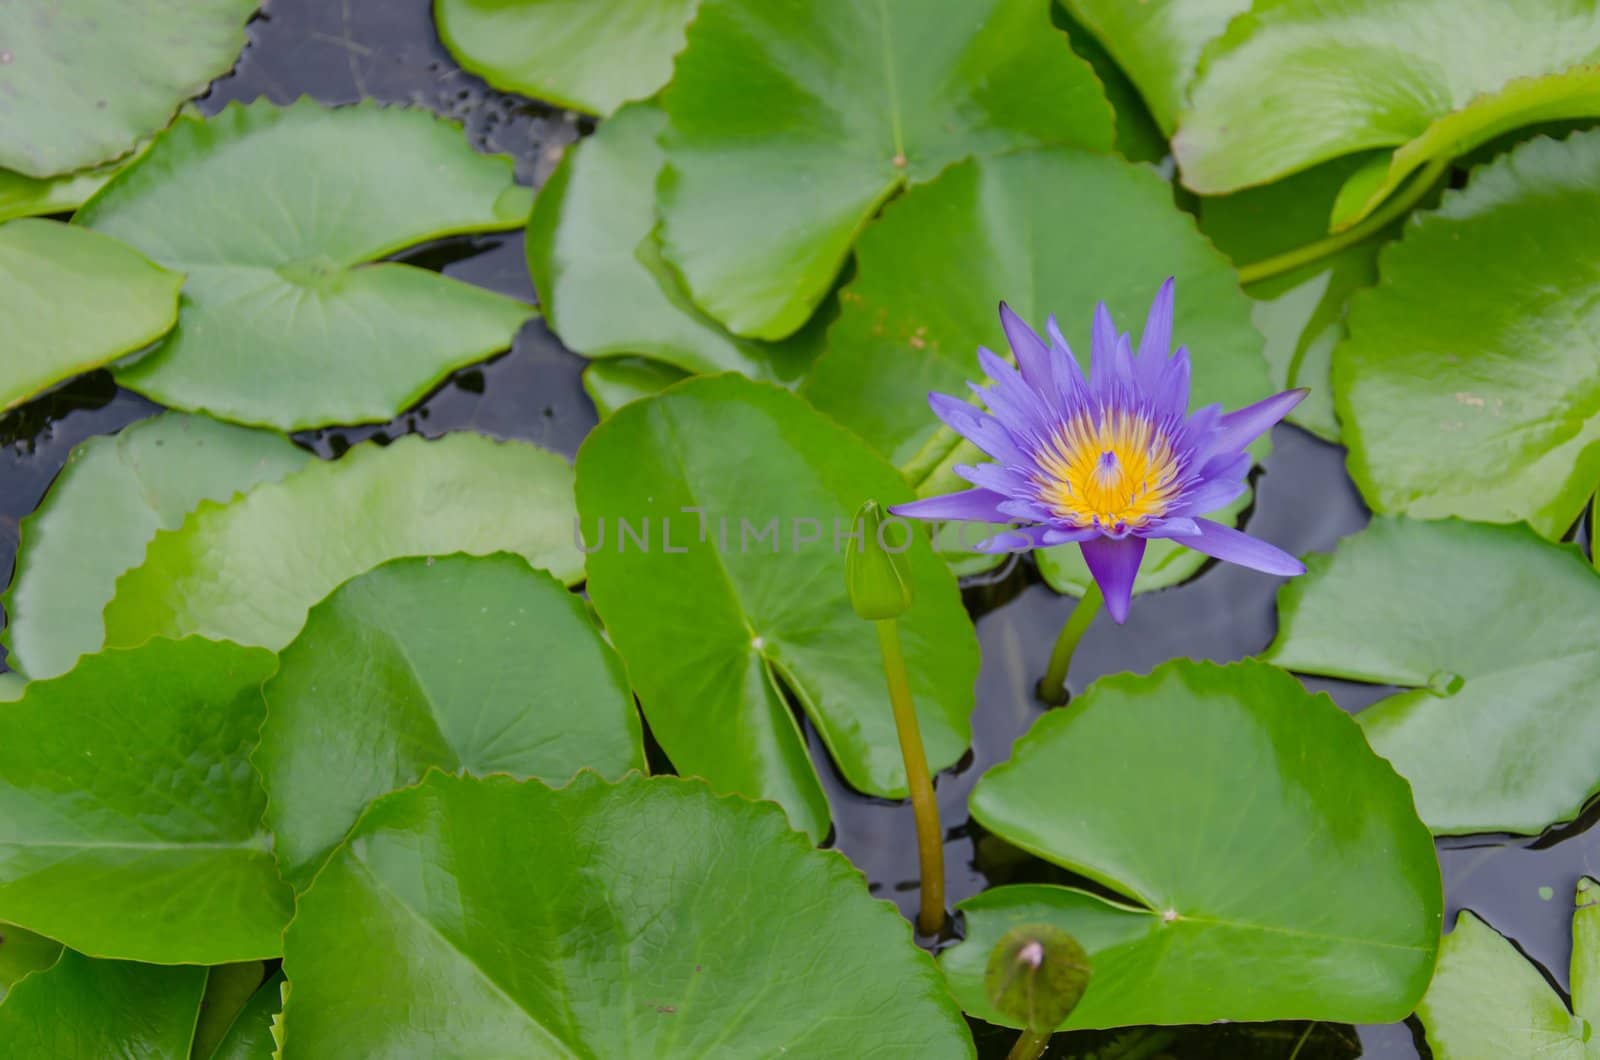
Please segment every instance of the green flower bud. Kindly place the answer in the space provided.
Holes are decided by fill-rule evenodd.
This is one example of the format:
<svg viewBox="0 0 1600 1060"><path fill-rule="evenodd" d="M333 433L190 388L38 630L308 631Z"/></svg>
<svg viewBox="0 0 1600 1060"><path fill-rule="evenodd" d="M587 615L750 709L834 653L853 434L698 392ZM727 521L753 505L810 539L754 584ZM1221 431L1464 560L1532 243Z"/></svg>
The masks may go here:
<svg viewBox="0 0 1600 1060"><path fill-rule="evenodd" d="M860 618L873 621L897 618L909 609L913 601L912 577L908 553L912 531L909 524L898 518L885 519L881 508L875 500L869 500L857 511L846 561L846 580L852 607Z"/></svg>
<svg viewBox="0 0 1600 1060"><path fill-rule="evenodd" d="M997 943L986 966L985 987L988 998L998 1011L1027 1030L1048 1035L1063 1023L1084 996L1091 974L1090 960L1080 944L1068 933L1048 924L1024 924L1012 929Z"/></svg>

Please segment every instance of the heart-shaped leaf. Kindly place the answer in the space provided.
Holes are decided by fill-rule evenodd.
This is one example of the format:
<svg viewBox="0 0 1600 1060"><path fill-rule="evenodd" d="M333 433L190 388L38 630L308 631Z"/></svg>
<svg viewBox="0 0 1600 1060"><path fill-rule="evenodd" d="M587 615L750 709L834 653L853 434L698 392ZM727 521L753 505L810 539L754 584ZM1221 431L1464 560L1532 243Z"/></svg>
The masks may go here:
<svg viewBox="0 0 1600 1060"><path fill-rule="evenodd" d="M866 446L784 390L729 375L692 380L620 410L593 432L578 454L579 510L588 548L589 593L628 669L654 735L680 772L706 777L716 788L779 801L799 827L819 837L828 831L828 808L783 690L797 698L851 785L874 795L903 798L907 787L879 651L869 626L855 616L846 594L845 559L855 512L869 498L886 505L912 498L905 481ZM953 763L966 750L978 659L976 641L953 578L919 534L909 547L916 603L900 623L926 753L935 771ZM653 537L641 548L636 535L642 530Z"/></svg>
<svg viewBox="0 0 1600 1060"><path fill-rule="evenodd" d="M332 110L304 101L283 109L264 102L228 108L210 120L184 116L80 211L78 222L121 239L188 277L180 325L156 351L118 374L119 381L167 405L282 429L387 420L421 397L452 370L505 348L532 310L518 302L409 265L371 262L415 243L449 234L515 227L526 221L530 193L512 182L512 160L473 154L457 126L420 111L364 105Z"/></svg>
<svg viewBox="0 0 1600 1060"><path fill-rule="evenodd" d="M1224 30L1233 17L1251 8L1250 0L1141 0L1137 4L1121 0L1061 0L1065 7L1104 45L1138 88L1153 117L1164 132L1170 134L1175 127L1204 46Z"/></svg>
<svg viewBox="0 0 1600 1060"><path fill-rule="evenodd" d="M857 250L858 276L840 292L841 313L803 391L819 409L856 432L916 479L949 453L956 440L928 411L927 391L964 394L966 381L978 377L977 348L1007 349L996 308L1001 299L1039 329L1055 313L1069 342L1086 361L1095 304L1105 301L1124 328L1138 331L1157 288L1169 274L1177 278L1175 341L1187 345L1193 360L1193 404L1239 407L1268 395L1271 387L1249 306L1228 263L1197 231L1193 218L1174 207L1170 186L1148 167L1065 148L970 161L906 195L865 231Z"/></svg>
<svg viewBox="0 0 1600 1060"><path fill-rule="evenodd" d="M1600 578L1574 547L1546 543L1525 527L1379 518L1363 533L1345 540L1332 556L1310 556L1308 574L1287 584L1280 596L1281 629L1267 656L1295 671L1406 687L1358 715L1370 743L1413 784L1420 813L1436 833L1537 832L1554 822L1574 817L1600 785L1600 715L1594 710L1594 690L1600 679L1600 648L1589 627L1600 606Z"/></svg>
<svg viewBox="0 0 1600 1060"><path fill-rule="evenodd" d="M302 889L372 799L419 780L429 767L562 781L584 766L611 777L645 767L640 726L620 660L605 643L582 603L546 572L531 570L521 558L502 554L489 557L410 558L392 561L344 584L310 613L301 634L283 651L278 671L264 688L269 713L254 760L269 792L267 820L276 838L275 851L286 879Z"/></svg>
<svg viewBox="0 0 1600 1060"><path fill-rule="evenodd" d="M1600 242L1600 132L1575 135L1565 141L1539 139L1476 171L1465 191L1448 194L1437 212L1423 214L1381 258L1381 283L1355 299L1349 316L1350 338L1333 353L1333 380L1338 411L1350 450L1350 473L1373 509L1427 518L1455 515L1484 522L1527 521L1548 538L1559 538L1573 524L1600 477L1600 391L1593 368L1600 354L1600 274L1588 267Z"/></svg>
<svg viewBox="0 0 1600 1060"><path fill-rule="evenodd" d="M1032 0L822 0L796 5L751 4L743 0L703 0L662 103L670 118L662 140L668 161L659 186L663 253L680 271L695 302L737 334L775 340L795 332L823 299L865 222L901 187L930 180L950 164L969 156L1062 142L1109 151L1113 140L1112 114L1094 74L1050 24L1046 5Z"/></svg>
<svg viewBox="0 0 1600 1060"><path fill-rule="evenodd" d="M118 241L54 221L26 219L0 225L0 319L5 321L6 356L0 363L0 409L7 409L64 380L139 350L166 334L176 321L183 276L161 269Z"/></svg>
<svg viewBox="0 0 1600 1060"><path fill-rule="evenodd" d="M51 0L10 0L0 8L0 97L6 100L6 121L0 128L0 167L40 179L104 163L132 150L137 142L166 125L183 101L197 95L232 66L245 42L244 26L259 6L259 0L74 0L70 5Z"/></svg>
<svg viewBox="0 0 1600 1060"><path fill-rule="evenodd" d="M302 466L311 456L280 435L222 424L202 417L170 413L131 425L115 436L97 436L77 448L37 509L22 522L15 576L3 599L9 623L3 634L12 666L39 680L69 671L79 655L99 649L103 640L103 609L112 596L118 576L141 561L156 531L175 529L202 500L226 500L260 482L274 481Z"/></svg>
<svg viewBox="0 0 1600 1060"><path fill-rule="evenodd" d="M0 918L99 956L167 963L218 963L276 956L293 905L272 861L270 837L260 823L266 798L248 760L265 713L259 686L275 665L270 652L190 637L182 641L154 640L136 649L86 656L64 677L29 683L21 700L0 712Z"/></svg>
<svg viewBox="0 0 1600 1060"><path fill-rule="evenodd" d="M1357 726L1326 697L1309 695L1291 675L1253 660L1228 666L1177 659L1146 675L1103 678L1067 708L1045 714L1014 747L1012 759L985 774L971 796L974 819L1008 842L1125 894L1127 906L1068 888L1039 885L1000 887L965 901L967 939L940 958L958 998L970 1014L1005 1025L982 991L984 966L995 942L1016 922L1050 922L1076 937L1090 955L1094 977L1065 1028L1286 1019L1385 1023L1405 1016L1425 990L1433 967L1442 914L1441 881L1431 837L1416 815L1406 783L1367 747Z"/></svg>
<svg viewBox="0 0 1600 1060"><path fill-rule="evenodd" d="M1600 1011L1587 1007L1599 999L1584 992L1600 981L1600 883L1581 877L1577 887L1571 965L1575 1014L1515 946L1467 909L1460 912L1455 929L1442 942L1437 972L1416 1013L1426 1028L1428 1043L1436 1060L1485 1060L1506 1057L1537 1057L1541 1060L1596 1060L1600 1055L1600 1039L1593 1028Z"/></svg>
<svg viewBox="0 0 1600 1060"><path fill-rule="evenodd" d="M206 968L191 966L164 967L119 960L99 960L66 950L52 967L29 976L14 987L0 1007L0 1054L18 1058L136 1058L154 1060L187 1060L208 975Z"/></svg>
<svg viewBox="0 0 1600 1060"><path fill-rule="evenodd" d="M585 367L583 374L583 387L595 406L598 417L604 420L624 405L641 398L651 396L688 377L683 371L660 362L638 358L622 357L596 361Z"/></svg>
<svg viewBox="0 0 1600 1060"><path fill-rule="evenodd" d="M280 650L298 634L309 609L344 581L385 561L403 556L513 552L571 584L582 577L582 561L575 547L571 470L560 457L528 444L497 442L462 432L431 441L411 435L388 446L360 445L336 462L314 462L280 481L259 486L231 504L204 503L176 529L158 532L141 565L122 575L105 613L106 644L136 645L154 635L181 636L192 633Z"/></svg>
<svg viewBox="0 0 1600 1060"><path fill-rule="evenodd" d="M503 778L455 778L434 771L418 786L375 802L305 895L286 937L286 971L293 986L284 1011L282 1060L381 1056L838 1056L971 1058L972 1039L927 957L913 946L909 927L888 904L868 898L859 873L838 853L816 850L771 806L713 794L700 782L633 776L614 786L585 773L563 790Z"/></svg>
<svg viewBox="0 0 1600 1060"><path fill-rule="evenodd" d="M672 58L684 45L684 26L695 10L696 0L488 0L437 0L434 6L440 36L465 69L479 75L499 89L513 91L593 114L607 115L626 102L651 96L672 76Z"/></svg>
<svg viewBox="0 0 1600 1060"><path fill-rule="evenodd" d="M801 376L820 347L827 314L781 344L735 337L694 305L661 255L655 235L655 185L664 157L656 141L666 117L651 104L636 104L619 111L592 136L571 147L540 193L528 228L529 267L550 325L570 348L594 358L642 355L695 374L731 370L757 378L789 382Z"/></svg>
<svg viewBox="0 0 1600 1060"><path fill-rule="evenodd" d="M1315 4L1259 3L1235 21L1208 51L1173 144L1185 185L1204 195L1221 194L1281 178L1332 158L1372 148L1396 148L1390 163L1366 167L1337 216L1345 226L1365 216L1419 168L1458 156L1505 132L1542 121L1600 115L1600 70L1581 68L1600 59L1600 13L1586 3L1552 0L1322 0Z"/></svg>

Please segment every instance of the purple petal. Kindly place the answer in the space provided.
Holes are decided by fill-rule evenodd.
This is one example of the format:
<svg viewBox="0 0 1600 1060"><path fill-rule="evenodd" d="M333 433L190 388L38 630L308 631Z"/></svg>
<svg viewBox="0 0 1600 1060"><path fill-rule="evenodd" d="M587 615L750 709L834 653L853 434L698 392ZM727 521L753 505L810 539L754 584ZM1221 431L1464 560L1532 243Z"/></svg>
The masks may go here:
<svg viewBox="0 0 1600 1060"><path fill-rule="evenodd" d="M936 416L958 434L970 441L991 457L1004 463L1025 463L1027 457L1015 443L1009 432L995 417L986 414L968 402L945 394L930 392L929 403Z"/></svg>
<svg viewBox="0 0 1600 1060"><path fill-rule="evenodd" d="M1159 290L1154 300L1141 336L1136 365L1139 380L1142 388L1148 391L1154 389L1161 370L1168 359L1171 349L1174 309L1174 279L1169 277Z"/></svg>
<svg viewBox="0 0 1600 1060"><path fill-rule="evenodd" d="M1093 526L1081 527L1058 527L1047 527L1042 537L1042 541L1045 546L1053 546L1071 543L1080 543L1099 536L1101 532Z"/></svg>
<svg viewBox="0 0 1600 1060"><path fill-rule="evenodd" d="M1004 424L1014 432L1029 431L1036 433L1044 431L1054 418L1042 395L1030 387L1010 364L988 349L979 347L978 355L980 365L994 382L993 388L976 390Z"/></svg>
<svg viewBox="0 0 1600 1060"><path fill-rule="evenodd" d="M1047 392L1051 384L1051 370L1049 349L1036 333L1002 300L999 309L1002 327L1019 366L1023 379L1037 391Z"/></svg>
<svg viewBox="0 0 1600 1060"><path fill-rule="evenodd" d="M988 489L976 488L960 492L926 498L888 507L891 513L904 517L917 519L989 522L1007 522L998 507L1007 498Z"/></svg>
<svg viewBox="0 0 1600 1060"><path fill-rule="evenodd" d="M1278 394L1221 417L1219 431L1212 443L1214 452L1240 451L1280 421L1307 396L1309 390L1304 387Z"/></svg>
<svg viewBox="0 0 1600 1060"><path fill-rule="evenodd" d="M1138 531L1138 536L1148 539L1181 539L1198 535L1201 531L1195 519L1178 516L1170 516L1150 521Z"/></svg>
<svg viewBox="0 0 1600 1060"><path fill-rule="evenodd" d="M1010 497L1029 494L1029 482L1019 473L996 463L984 463L976 465L956 465L953 469L957 475L976 486Z"/></svg>
<svg viewBox="0 0 1600 1060"><path fill-rule="evenodd" d="M1118 355L1119 337L1112 317L1105 303L1101 302L1097 306L1092 327L1090 385L1093 390L1103 393L1118 376Z"/></svg>
<svg viewBox="0 0 1600 1060"><path fill-rule="evenodd" d="M973 551L983 553L1027 552L1042 546L1045 533L1050 528L1043 526L1031 526L999 533L972 546Z"/></svg>
<svg viewBox="0 0 1600 1060"><path fill-rule="evenodd" d="M1191 367L1187 349L1181 346L1176 353L1162 364L1160 373L1146 391L1149 400L1158 413L1180 418L1186 414L1190 395Z"/></svg>
<svg viewBox="0 0 1600 1060"><path fill-rule="evenodd" d="M1181 539L1183 545L1221 560L1243 566L1272 575L1293 576L1305 573L1305 567L1298 559L1276 547L1239 531L1205 519L1197 519L1201 535Z"/></svg>
<svg viewBox="0 0 1600 1060"><path fill-rule="evenodd" d="M1116 624L1124 624L1130 607L1133 584L1145 551L1146 543L1143 538L1129 537L1118 540L1097 536L1081 543L1081 548L1090 571L1101 590L1109 613Z"/></svg>
<svg viewBox="0 0 1600 1060"><path fill-rule="evenodd" d="M1087 401L1088 385L1078 361L1061 332L1055 316L1051 315L1047 321L1047 332L1052 342L1051 351L1053 375L1056 392L1064 410L1074 410Z"/></svg>
<svg viewBox="0 0 1600 1060"><path fill-rule="evenodd" d="M1231 477L1224 476L1204 481L1184 496L1174 510L1177 515L1203 515L1217 511L1233 501L1245 491L1246 485L1241 476ZM1248 470L1249 458L1246 454L1243 458Z"/></svg>
<svg viewBox="0 0 1600 1060"><path fill-rule="evenodd" d="M1000 521L1016 521L1028 523L1041 523L1049 521L1053 516L1043 505L1031 500L1012 498L999 505L999 511L1008 518Z"/></svg>

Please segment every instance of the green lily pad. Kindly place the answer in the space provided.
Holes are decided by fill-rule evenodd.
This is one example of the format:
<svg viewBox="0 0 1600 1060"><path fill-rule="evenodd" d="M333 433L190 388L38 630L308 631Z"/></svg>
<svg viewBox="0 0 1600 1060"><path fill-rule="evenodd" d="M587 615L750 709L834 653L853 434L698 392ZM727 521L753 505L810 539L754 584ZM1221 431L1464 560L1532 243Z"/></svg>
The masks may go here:
<svg viewBox="0 0 1600 1060"><path fill-rule="evenodd" d="M870 629L850 608L845 580L845 551L857 508L869 498L886 505L912 499L907 483L865 445L780 388L727 375L691 380L620 410L593 431L578 455L578 504L588 548L589 593L624 661L654 735L680 773L705 777L719 789L775 800L787 809L797 826L819 838L828 831L828 808L783 690L798 699L851 786L882 797L905 797L907 787L879 651ZM934 770L953 764L968 747L978 655L976 641L953 578L920 534L909 547L916 603L899 623L927 755ZM622 535L621 523L653 534L646 549Z"/></svg>
<svg viewBox="0 0 1600 1060"><path fill-rule="evenodd" d="M0 714L0 918L97 956L165 963L220 963L277 956L293 903L273 864L270 837L260 823L266 797L248 760L265 712L259 686L275 665L270 652L191 637L181 641L156 639L136 649L87 656L66 676L29 683L22 699Z"/></svg>
<svg viewBox="0 0 1600 1060"><path fill-rule="evenodd" d="M230 70L246 41L244 27L259 5L259 0L74 0L70 5L51 0L11 0L0 9L0 96L6 99L6 120L0 132L0 167L40 179L99 165L131 151L139 141L166 125L184 101L203 92L211 81Z"/></svg>
<svg viewBox="0 0 1600 1060"><path fill-rule="evenodd" d="M0 928L0 998L27 975L49 968L57 962L63 950L60 942L9 924L2 924Z"/></svg>
<svg viewBox="0 0 1600 1060"><path fill-rule="evenodd" d="M503 778L456 778L432 771L421 784L375 802L304 896L286 938L285 969L293 986L284 1011L284 1060L381 1056L838 1056L972 1058L970 1034L926 955L914 947L909 926L888 904L868 897L859 872L837 853L817 850L773 806L713 795L701 782L633 776L613 786L586 772L563 790Z"/></svg>
<svg viewBox="0 0 1600 1060"><path fill-rule="evenodd" d="M1208 42L1222 33L1233 17L1251 8L1250 0L1141 0L1137 4L1121 0L1060 0L1076 19L1094 34L1132 79L1161 130L1170 135L1175 127L1202 52Z"/></svg>
<svg viewBox="0 0 1600 1060"><path fill-rule="evenodd" d="M189 1056L197 1058L213 1057L227 1032L263 983L265 966L260 960L219 965L210 969Z"/></svg>
<svg viewBox="0 0 1600 1060"><path fill-rule="evenodd" d="M0 168L0 222L17 218L71 212L87 201L138 155L143 153L141 148L135 155L103 166L50 178L35 178Z"/></svg>
<svg viewBox="0 0 1600 1060"><path fill-rule="evenodd" d="M1420 168L1459 156L1509 130L1554 119L1600 115L1600 70L1581 68L1600 59L1600 14L1586 4L1555 0L1325 0L1316 4L1266 3L1234 20L1207 52L1173 145L1186 186L1204 195L1221 194L1279 179L1331 158L1373 148L1396 148L1390 161L1363 169L1337 215L1342 226L1361 220Z"/></svg>
<svg viewBox="0 0 1600 1060"><path fill-rule="evenodd" d="M917 480L950 453L957 440L927 409L927 391L965 394L965 381L978 378L977 347L1007 350L996 307L1002 299L1038 329L1054 313L1074 350L1087 362L1090 326L1097 301L1105 300L1123 328L1138 332L1156 290L1169 274L1177 278L1175 340L1188 346L1193 362L1193 406L1220 402L1232 410L1272 392L1259 336L1250 323L1250 307L1228 262L1197 231L1193 219L1173 205L1171 188L1155 171L1114 157L1057 149L967 162L891 206L863 235L857 250L858 276L840 292L841 314L802 391L820 410L857 433Z"/></svg>
<svg viewBox="0 0 1600 1060"><path fill-rule="evenodd" d="M207 968L191 966L166 967L118 960L98 960L67 950L51 968L29 976L14 987L0 1007L0 1055L19 1058L134 1058L154 1060L187 1060L207 979Z"/></svg>
<svg viewBox="0 0 1600 1060"><path fill-rule="evenodd" d="M6 357L0 369L0 410L10 408L62 381L142 349L172 329L178 314L178 297L185 278L157 266L115 240L55 221L24 219L0 225L0 320L6 320Z"/></svg>
<svg viewBox="0 0 1600 1060"><path fill-rule="evenodd" d="M1055 143L1110 150L1114 134L1111 110L1092 71L1050 23L1046 5L1028 0L822 0L800 5L749 4L743 0L703 0L662 103L670 119L662 138L668 161L659 186L663 254L680 271L695 302L737 334L772 340L794 333L821 302L867 220L902 187L926 182L962 158Z"/></svg>
<svg viewBox="0 0 1600 1060"><path fill-rule="evenodd" d="M513 183L511 159L476 155L456 125L419 111L363 105L331 110L306 100L283 109L264 102L230 107L211 119L184 116L80 211L76 221L120 239L188 277L180 322L165 344L117 375L120 382L167 405L285 430L387 420L423 396L451 371L504 348L534 311L518 302L417 267L391 262L364 264L425 240L452 234L516 227L527 219L532 194Z"/></svg>
<svg viewBox="0 0 1600 1060"><path fill-rule="evenodd" d="M1560 538L1576 520L1600 475L1600 390L1592 367L1600 353L1600 283L1582 263L1593 261L1600 228L1600 136L1600 132L1574 135L1566 141L1536 140L1477 170L1465 191L1448 194L1439 209L1414 221L1403 240L1383 253L1380 285L1356 298L1349 318L1350 338L1333 353L1334 396L1350 450L1350 472L1372 509L1430 519L1453 515L1484 522L1527 521L1546 537Z"/></svg>
<svg viewBox="0 0 1600 1060"><path fill-rule="evenodd" d="M80 655L97 650L103 642L103 609L112 596L118 576L141 561L156 531L176 529L202 500L226 500L260 482L274 481L305 464L310 455L279 435L219 423L203 417L169 413L131 425L115 436L98 436L76 448L40 506L23 521L15 576L3 599L9 623L1 636L9 648L11 664L37 680L67 672Z"/></svg>
<svg viewBox="0 0 1600 1060"><path fill-rule="evenodd" d="M0 702L12 702L20 698L28 682L15 672L8 671L0 674Z"/></svg>
<svg viewBox="0 0 1600 1060"><path fill-rule="evenodd" d="M273 1030L282 1010L282 994L286 981L281 969L263 983L239 1012L215 1050L209 1054L211 1060L275 1060L277 1045ZM194 1053L195 1060L206 1054Z"/></svg>
<svg viewBox="0 0 1600 1060"><path fill-rule="evenodd" d="M429 768L563 780L585 766L610 777L645 767L641 729L621 662L603 639L583 603L546 572L533 570L518 556L397 559L349 581L311 611L299 636L282 653L278 671L264 688L269 713L254 760L269 793L267 821L276 838L275 851L286 880L301 890L371 800L420 779Z"/></svg>
<svg viewBox="0 0 1600 1060"><path fill-rule="evenodd" d="M1116 152L1131 161L1159 163L1169 155L1167 137L1156 124L1139 92L1101 42L1068 13L1061 2L1051 5L1052 22L1067 35L1074 52L1090 64L1114 112Z"/></svg>
<svg viewBox="0 0 1600 1060"><path fill-rule="evenodd" d="M826 316L780 344L735 337L694 305L661 255L655 235L655 185L665 157L656 142L666 116L652 104L636 104L619 111L592 136L571 147L537 198L527 240L530 271L550 325L569 347L590 357L644 356L694 374L733 370L757 378L791 382L801 376L820 348Z"/></svg>
<svg viewBox="0 0 1600 1060"><path fill-rule="evenodd" d="M481 76L493 86L593 114L608 115L624 103L651 96L672 77L672 58L684 46L684 25L694 13L696 0L461 0L436 0L434 7L440 36L464 68Z"/></svg>
<svg viewBox="0 0 1600 1060"><path fill-rule="evenodd" d="M1510 1057L1537 1057L1541 1060L1596 1060L1600 1055L1600 1038L1592 1026L1600 1017L1600 1011L1591 1007L1598 999L1583 990L1600 979L1600 923L1600 885L1584 877L1578 882L1571 965L1575 1015L1534 966L1506 939L1468 910L1461 910L1454 931L1443 940L1435 979L1417 1009L1435 1060L1499 1060Z"/></svg>
<svg viewBox="0 0 1600 1060"><path fill-rule="evenodd" d="M651 396L688 377L685 372L664 363L640 358L622 357L593 362L584 368L582 379L583 388L595 406L598 417L603 420L623 406L641 398Z"/></svg>
<svg viewBox="0 0 1600 1060"><path fill-rule="evenodd" d="M582 578L582 559L575 548L571 469L560 457L524 443L500 443L462 432L431 441L409 435L388 446L360 445L335 462L314 462L278 482L261 485L231 504L204 503L175 530L158 531L141 564L122 575L105 613L106 644L135 645L155 635L181 636L193 633L280 650L299 633L309 609L348 579L392 558L417 555L515 553L570 584Z"/></svg>
<svg viewBox="0 0 1600 1060"><path fill-rule="evenodd" d="M1546 543L1525 527L1380 518L1329 556L1310 556L1308 574L1287 584L1280 594L1281 629L1267 657L1294 671L1406 687L1358 715L1370 743L1412 783L1421 815L1436 833L1539 832L1551 823L1573 817L1600 786L1600 718L1593 709L1595 684L1600 681L1600 651L1589 625L1600 604L1600 577L1574 547Z"/></svg>
<svg viewBox="0 0 1600 1060"><path fill-rule="evenodd" d="M1089 953L1094 977L1065 1028L1292 1019L1363 1023L1401 1020L1423 994L1432 972L1442 919L1442 888L1431 836L1416 816L1406 782L1367 747L1357 726L1325 696L1312 696L1290 675L1254 660L1227 666L1176 659L1145 676L1120 675L1100 680L1070 706L1044 715L1014 747L1012 758L980 778L971 798L974 820L1010 843L1128 896L1126 905L1062 886L1003 886L965 901L967 939L940 957L957 997L968 1012L991 1022L1014 1025L992 1009L983 990L983 972L993 944L1016 922L1049 922L1075 936Z"/></svg>

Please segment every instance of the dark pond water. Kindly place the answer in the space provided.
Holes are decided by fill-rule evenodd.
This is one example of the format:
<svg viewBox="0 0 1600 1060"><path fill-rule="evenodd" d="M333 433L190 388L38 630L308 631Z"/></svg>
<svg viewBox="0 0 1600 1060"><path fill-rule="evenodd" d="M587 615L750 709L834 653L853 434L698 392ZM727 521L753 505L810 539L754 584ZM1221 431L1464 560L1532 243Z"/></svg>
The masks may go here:
<svg viewBox="0 0 1600 1060"><path fill-rule="evenodd" d="M333 105L365 98L429 108L463 121L477 147L515 156L520 180L540 184L568 144L590 129L588 119L491 90L456 66L436 37L427 0L269 0L235 71L217 82L200 105L207 112L262 96L284 104L304 94ZM1031 690L1073 601L1053 594L1026 562L968 586L966 597L984 647L972 754L939 780L938 794L947 826L946 865L952 903L999 881L1044 876L1048 867L1017 858L966 820L965 803L972 786L1042 711ZM297 439L322 456L335 456L360 440L464 430L532 441L571 457L597 418L579 383L583 363L537 322L524 329L510 353L457 373L419 406L388 425L307 432ZM1593 807L1579 822L1542 837L1476 837L1440 841L1449 924L1461 908L1471 908L1514 941L1565 992L1570 951L1568 898L1580 874L1600 874L1600 807ZM1213 565L1189 583L1142 600L1125 627L1096 623L1080 647L1069 685L1077 691L1104 673L1146 670L1175 655L1228 661L1257 653L1273 638L1278 580L1230 566ZM74 445L160 411L97 372L0 419L0 585L10 578L20 520L35 507ZM1364 1056L1392 1060L1429 1055L1419 1029L1410 1024L1358 1027L1296 1022L1056 1036L1048 1056L1237 1060L1296 1057L1305 1060ZM1343 470L1343 452L1289 426L1274 434L1275 451L1260 473L1248 530L1292 552L1322 551L1363 526L1369 516ZM813 734L812 742L837 819L836 842L867 874L874 892L914 915L916 862L911 808L861 797L842 785ZM405 260L514 296L533 298L520 233L446 241L403 256ZM1386 693L1386 689L1311 679L1347 709L1358 710ZM983 1056L1004 1056L1013 1035L976 1026Z"/></svg>

